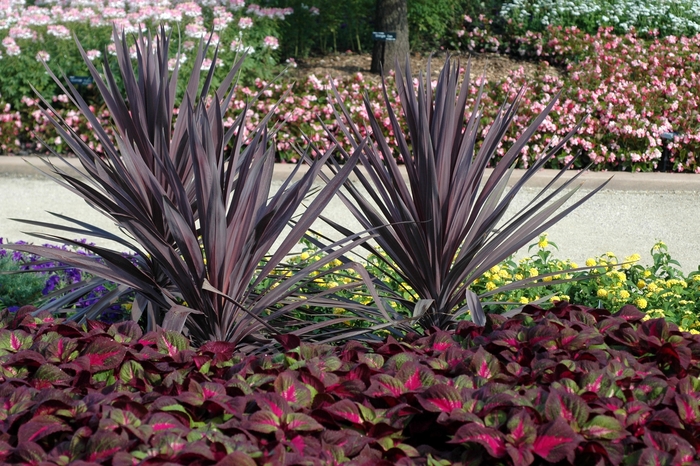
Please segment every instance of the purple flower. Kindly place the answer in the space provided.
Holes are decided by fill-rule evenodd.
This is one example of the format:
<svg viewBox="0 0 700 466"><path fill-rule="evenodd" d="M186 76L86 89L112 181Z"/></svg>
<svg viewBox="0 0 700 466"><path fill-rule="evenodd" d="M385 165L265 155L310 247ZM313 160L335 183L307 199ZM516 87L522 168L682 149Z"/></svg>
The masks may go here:
<svg viewBox="0 0 700 466"><path fill-rule="evenodd" d="M44 289L42 291L43 295L46 295L53 291L60 282L60 277L57 275L53 275L46 281Z"/></svg>

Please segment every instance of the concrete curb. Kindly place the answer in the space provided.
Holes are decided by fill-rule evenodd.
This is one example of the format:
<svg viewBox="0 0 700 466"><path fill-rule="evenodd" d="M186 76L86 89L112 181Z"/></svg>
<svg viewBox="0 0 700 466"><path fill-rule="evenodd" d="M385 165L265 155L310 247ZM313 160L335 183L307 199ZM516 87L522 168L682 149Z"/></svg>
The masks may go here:
<svg viewBox="0 0 700 466"><path fill-rule="evenodd" d="M689 192L700 191L700 175L683 173L663 173L593 172L589 171L581 175L577 184L583 184L584 189L592 189L612 177L606 189L619 191L629 191L648 192L652 191L669 192ZM40 158L35 156L0 156L0 176L44 177L36 168L42 169L46 168ZM544 187L558 174L557 170L544 169L534 175L527 185L531 187ZM275 179L280 180L286 179L294 168L294 164L277 164L275 168ZM60 168L67 168L68 164L56 157L46 157L50 162ZM509 184L511 185L522 177L525 170L518 169L514 171ZM559 183L571 179L579 171L571 170L560 177ZM72 167L80 167L78 159L73 159L68 161Z"/></svg>

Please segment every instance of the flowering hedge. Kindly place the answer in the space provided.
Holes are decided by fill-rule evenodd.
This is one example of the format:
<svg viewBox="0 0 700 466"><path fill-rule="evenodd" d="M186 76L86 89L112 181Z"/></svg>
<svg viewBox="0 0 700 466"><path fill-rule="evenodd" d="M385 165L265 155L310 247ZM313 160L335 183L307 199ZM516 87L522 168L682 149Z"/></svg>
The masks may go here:
<svg viewBox="0 0 700 466"><path fill-rule="evenodd" d="M522 152L521 166L527 166L542 153L547 145L558 141L581 119L590 115L579 134L568 144L552 165L562 166L581 150L583 155L574 167L579 168L591 161L594 170L650 171L658 168L662 158L662 134L676 135L668 144L670 168L680 172L700 172L696 159L700 141L700 114L697 109L700 69L700 36L686 37L643 38L633 30L623 36L613 34L612 28L601 29L593 36L576 28L550 27L543 32L530 32L506 39L493 34L491 20L483 16L472 18L465 16L465 28L457 31L459 47L477 51L498 51L543 60L534 76L526 77L522 69L512 71L502 82L484 82L484 126L491 122L503 101L513 98L523 85L528 86L520 111L504 140L506 144L513 142L556 93L561 92L560 101ZM294 162L298 156L293 146L304 146L303 134L323 149L331 143L321 122L334 129L334 114L328 96L327 78L312 75L293 86L285 76L273 84L258 78L251 87L241 87L227 115L230 123L252 94L263 91L262 97L251 111L249 122L252 128L280 98L284 98L276 112L287 123L277 140L278 160ZM0 103L0 153L11 154L46 151L39 138L61 153L65 150L57 134L38 110L38 99L25 96L16 103L10 103L4 91ZM335 83L356 121L366 121L366 111L361 99L367 93L374 113L384 124L385 134L392 136L386 111L381 104L381 88L367 80L359 73L352 78ZM247 15L265 17L272 23L286 12L249 5L246 10L239 8L244 0L236 0L228 10L215 7L209 10L212 22L221 36L263 28L256 18L254 28L248 28L252 19ZM88 144L99 149L88 124L73 108L63 94L52 97L57 111ZM35 30L25 27L27 38L43 27L46 34L56 37L51 41L67 49L71 41L60 40L58 25L42 25L40 12L32 6L24 16L33 18ZM89 86L83 90L100 120L109 130L109 114L104 111ZM163 11L135 10L119 20L139 24L138 19L161 18ZM196 22L187 23L185 34L194 38L201 35L204 25ZM0 70L9 70L10 59L27 59L25 52L13 58L8 54L0 59ZM237 38L225 51L231 53L250 47ZM193 3L181 3L175 11L187 18L189 9L199 7ZM387 80L390 100L395 104L396 97L390 75ZM260 40L270 50L276 46L273 35ZM472 84L470 102L474 101L481 80L477 79ZM262 55L255 52L248 66L253 68ZM103 19L118 14L104 8L101 13ZM57 18L71 18L67 11L56 10ZM8 36L23 37L14 26ZM502 155L508 147L502 147L497 155ZM94 23L95 30L107 27ZM97 60L97 49L90 49ZM193 41L184 41L187 49ZM234 22L233 13L241 17Z"/></svg>
<svg viewBox="0 0 700 466"><path fill-rule="evenodd" d="M180 47L183 53L181 64L184 73L190 72L198 40L207 37L213 30L212 43L221 45L217 64L232 63L236 55L244 52L250 55L243 70L245 76L272 77L277 68L278 30L280 22L293 11L288 8L264 8L247 0L213 1L178 1L124 0L113 2L69 2L13 0L0 2L0 92L4 101L18 109L22 97L33 97L32 85L44 95L56 93L57 88L44 69L43 61L55 72L62 71L67 75L88 76L87 69L73 40L73 35L78 37L91 59L97 64L104 53L114 54L116 50L112 38L113 25L128 35L143 29L162 25L173 32L171 45L174 51ZM226 72L223 67L215 74L215 81L223 77ZM207 69L213 58L211 52L205 61Z"/></svg>

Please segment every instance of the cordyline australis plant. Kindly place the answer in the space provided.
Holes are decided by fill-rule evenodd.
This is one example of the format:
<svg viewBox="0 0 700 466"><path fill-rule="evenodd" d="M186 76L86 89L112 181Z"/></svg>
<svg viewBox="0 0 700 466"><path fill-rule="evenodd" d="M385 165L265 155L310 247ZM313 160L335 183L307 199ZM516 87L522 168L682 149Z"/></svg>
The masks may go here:
<svg viewBox="0 0 700 466"><path fill-rule="evenodd" d="M136 37L136 70L132 64L125 35L114 34L119 68L126 90L126 100L120 95L105 57L103 79L78 43L80 50L113 118L115 126L114 144L72 84L65 91L94 127L106 154L98 157L64 121L57 121L49 110L44 111L77 156L88 175L87 181L46 161L53 178L86 200L89 204L116 222L135 242L128 241L73 218L59 216L77 226L59 226L30 221L25 223L50 226L64 232L84 234L113 240L137 252L133 259L103 247L84 245L95 257L35 246L14 245L6 247L39 254L119 284L116 290L91 308L76 315L72 319L95 318L104 307L119 294L136 292L131 318L138 321L145 311L147 331L159 327L180 332L184 328L196 344L213 340L233 342L245 351L274 343L271 337L280 337L282 330L268 323L303 305L333 303L332 289L317 300L298 295L295 290L312 275L323 276L322 267L365 240L360 234L336 243L323 259L288 277L277 273L277 266L302 237L351 172L361 150L349 158L349 163L320 190L302 214L295 218L295 212L309 192L318 173L333 152L333 147L312 163L296 183L292 179L299 174L301 162L273 196L271 192L274 158L274 131L266 129L270 114L246 137L246 107L242 111L231 128L225 130L222 115L233 95L238 62L212 97L209 93L214 64L209 69L200 92L200 70L207 47L201 44L174 127L171 133L177 76L177 66L170 76L168 69L169 39L161 28L160 36ZM353 319L346 316L321 324L294 329L296 336L313 333L316 340L324 340L317 334L320 328ZM44 310L60 311L62 305L95 285L87 282L76 291L45 306ZM271 256L267 255L293 217L294 224ZM39 237L75 244L65 237L34 234ZM329 271L360 266L346 263ZM391 319L383 312L382 320Z"/></svg>
<svg viewBox="0 0 700 466"><path fill-rule="evenodd" d="M408 61L403 75L397 65L396 83L408 135L403 134L399 119L391 107L385 85L382 92L398 147L390 148L366 96L365 101L373 143L365 145L354 173L369 196L365 195L351 181L344 184L348 194L338 193L362 227L376 230L375 241L386 255L379 254L372 244L362 244L396 272L419 298L412 303L397 295L408 307L423 328L437 327L443 329L453 324L454 319L469 311L473 321L483 326L486 320L479 298L467 287L485 272L511 255L592 196L608 182L602 184L566 209L561 208L579 187L566 191L582 172L563 183L556 189L550 189L571 163L562 169L551 183L539 192L532 202L511 218L501 222L514 197L533 175L547 163L581 126L583 120L563 139L551 147L507 190L507 185L521 151L556 103L556 96L551 102L514 143L489 175L487 169L516 113L525 88L520 91L512 104L503 104L477 150L483 84L479 91L473 109L466 114L466 103L470 87L468 66L460 88L459 63L452 67L449 56L433 89L430 67L414 81ZM364 142L360 128L354 123L336 88L332 91L337 104L336 119L340 131L351 143L356 152ZM534 279L509 284L490 293L531 285ZM396 161L394 148L405 164L408 184L404 179ZM339 173L342 167L334 160L328 161L334 172ZM350 233L342 225L329 221L339 232ZM330 136L335 138L334 131L327 127Z"/></svg>

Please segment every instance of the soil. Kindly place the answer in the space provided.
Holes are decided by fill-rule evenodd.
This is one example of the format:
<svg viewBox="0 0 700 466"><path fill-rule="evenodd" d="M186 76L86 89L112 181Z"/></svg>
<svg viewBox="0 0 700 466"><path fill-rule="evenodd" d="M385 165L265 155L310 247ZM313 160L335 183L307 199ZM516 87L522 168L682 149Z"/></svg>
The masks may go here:
<svg viewBox="0 0 700 466"><path fill-rule="evenodd" d="M297 60L297 68L289 70L293 77L299 81L304 80L312 74L319 78L324 78L329 75L336 79L350 78L360 71L363 75L365 80L380 83L380 75L370 72L371 62L371 53L361 54L349 52L317 57L310 57ZM532 77L539 65L535 62L493 53L486 53L471 56L471 78L476 78L484 74L490 82L500 82L512 71L522 66L527 77ZM412 53L410 58L412 71L415 77L420 70L425 70L429 54ZM445 61L445 53L437 53L432 56L431 67L433 77L437 77ZM452 53L451 58L459 59L461 63L466 64L469 58L469 54L456 54ZM561 74L560 70L553 67L548 69L548 74Z"/></svg>

